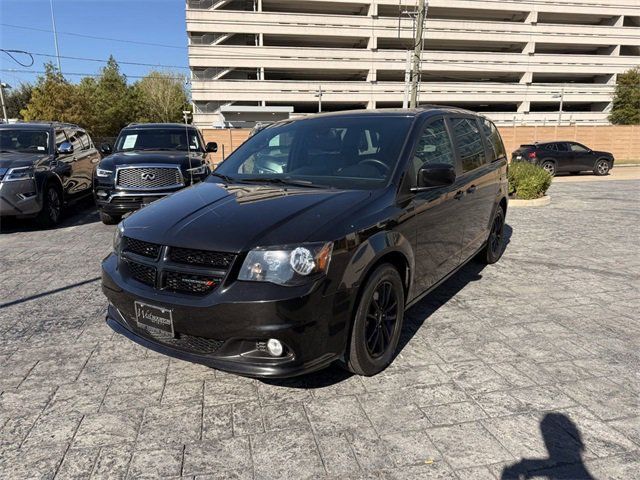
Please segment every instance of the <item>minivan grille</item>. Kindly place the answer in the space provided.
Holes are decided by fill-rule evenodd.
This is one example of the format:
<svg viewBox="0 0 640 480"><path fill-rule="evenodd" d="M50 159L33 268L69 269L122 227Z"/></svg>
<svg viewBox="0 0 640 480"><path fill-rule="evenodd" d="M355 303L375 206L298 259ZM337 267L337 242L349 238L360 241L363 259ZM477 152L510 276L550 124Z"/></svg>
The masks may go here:
<svg viewBox="0 0 640 480"><path fill-rule="evenodd" d="M127 323L138 333L165 345L192 353L208 355L213 354L222 347L224 341L195 336L177 332L175 337L168 333L157 330L145 329L139 328L134 319L128 320L127 318Z"/></svg>
<svg viewBox="0 0 640 480"><path fill-rule="evenodd" d="M169 250L169 258L173 261L179 263L225 269L229 268L234 258L233 254L200 250L172 247Z"/></svg>
<svg viewBox="0 0 640 480"><path fill-rule="evenodd" d="M130 167L118 169L116 182L118 187L143 190L151 190L183 186L183 180L179 167Z"/></svg>
<svg viewBox="0 0 640 480"><path fill-rule="evenodd" d="M223 282L237 255L232 253L198 250L159 245L125 236L122 242L121 260L126 265L125 272L131 278L160 290L193 295L203 295L212 292Z"/></svg>
<svg viewBox="0 0 640 480"><path fill-rule="evenodd" d="M156 268L130 260L127 260L127 264L131 275L134 279L151 286L155 286L156 276Z"/></svg>
<svg viewBox="0 0 640 480"><path fill-rule="evenodd" d="M131 238L126 236L124 239L124 251L130 252L147 257L152 258L157 258L160 252L161 247L160 245Z"/></svg>

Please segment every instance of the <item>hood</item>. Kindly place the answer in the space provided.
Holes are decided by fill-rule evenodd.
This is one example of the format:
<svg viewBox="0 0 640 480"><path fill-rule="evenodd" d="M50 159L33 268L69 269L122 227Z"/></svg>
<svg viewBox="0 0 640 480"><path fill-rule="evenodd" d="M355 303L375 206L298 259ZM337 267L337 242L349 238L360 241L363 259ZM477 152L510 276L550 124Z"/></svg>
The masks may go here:
<svg viewBox="0 0 640 480"><path fill-rule="evenodd" d="M181 151L153 151L137 151L117 152L104 158L100 164L102 168L111 169L117 166L137 164L154 164L181 165L183 169L189 168L189 157L191 160L191 165L195 167L200 165L204 159L204 153L200 152L193 152L189 153Z"/></svg>
<svg viewBox="0 0 640 480"><path fill-rule="evenodd" d="M30 166L34 165L40 161L49 158L49 154L37 153L8 152L7 152L0 153L0 169Z"/></svg>
<svg viewBox="0 0 640 480"><path fill-rule="evenodd" d="M208 181L186 189L153 203L125 219L124 224L125 234L141 240L168 245L197 249L230 252L243 252L255 247L294 244L312 240L316 241L334 240L330 238L322 239L310 238L313 233L348 210L356 209L371 197L371 191L357 191L331 190L258 185L225 185Z"/></svg>
<svg viewBox="0 0 640 480"><path fill-rule="evenodd" d="M608 158L613 158L613 157L612 153L603 151L599 151L593 150L592 153L593 154L597 156L607 157Z"/></svg>

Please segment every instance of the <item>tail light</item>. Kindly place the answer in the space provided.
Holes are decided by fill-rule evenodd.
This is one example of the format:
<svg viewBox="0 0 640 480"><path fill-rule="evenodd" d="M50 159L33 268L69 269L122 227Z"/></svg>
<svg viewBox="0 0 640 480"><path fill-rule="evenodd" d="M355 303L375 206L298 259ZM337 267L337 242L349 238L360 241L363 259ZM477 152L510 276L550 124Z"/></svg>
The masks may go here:
<svg viewBox="0 0 640 480"><path fill-rule="evenodd" d="M536 157L537 156L535 150L534 152L530 152L528 155L528 158L531 159L535 159Z"/></svg>

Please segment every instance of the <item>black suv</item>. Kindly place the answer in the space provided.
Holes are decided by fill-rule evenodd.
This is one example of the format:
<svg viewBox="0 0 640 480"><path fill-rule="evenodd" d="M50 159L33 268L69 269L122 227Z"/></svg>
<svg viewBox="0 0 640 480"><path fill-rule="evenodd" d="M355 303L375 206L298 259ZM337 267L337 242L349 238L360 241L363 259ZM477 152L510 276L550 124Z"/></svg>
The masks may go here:
<svg viewBox="0 0 640 480"><path fill-rule="evenodd" d="M614 156L610 152L595 151L577 142L561 141L520 145L522 146L512 153L512 161L526 161L540 166L552 175L559 173L567 172L576 175L583 171L593 171L597 176L607 175L613 167L614 161Z"/></svg>
<svg viewBox="0 0 640 480"><path fill-rule="evenodd" d="M217 151L217 146L214 142L204 145L202 135L196 127L180 124L132 124L126 127L119 133L112 153L111 147L107 144L101 145L101 151L108 156L101 161L95 173L93 182L95 199L98 206L102 222L106 224L118 223L123 215L162 197L203 180L210 172L207 160L207 153Z"/></svg>
<svg viewBox="0 0 640 480"><path fill-rule="evenodd" d="M41 122L0 124L0 216L35 217L42 226L55 226L60 220L64 206L91 194L91 181L93 172L101 157L87 132L76 125L64 123Z"/></svg>
<svg viewBox="0 0 640 480"><path fill-rule="evenodd" d="M487 119L457 108L423 108L411 110L356 111L326 114L275 123L255 134L226 159L205 182L161 200L124 219L115 232L114 252L103 261L102 288L109 301L107 322L114 330L149 348L176 357L251 376L284 377L319 369L337 361L356 374L372 375L384 369L394 358L406 310L476 255L483 263L495 263L504 250L503 229L507 206L507 157L497 128Z"/></svg>

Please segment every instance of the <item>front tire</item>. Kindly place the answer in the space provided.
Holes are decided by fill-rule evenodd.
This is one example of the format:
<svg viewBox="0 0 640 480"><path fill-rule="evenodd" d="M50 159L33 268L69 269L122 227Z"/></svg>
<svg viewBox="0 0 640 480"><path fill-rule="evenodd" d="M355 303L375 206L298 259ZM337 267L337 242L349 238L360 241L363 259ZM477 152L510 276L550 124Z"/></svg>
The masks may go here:
<svg viewBox="0 0 640 480"><path fill-rule="evenodd" d="M63 201L60 189L55 185L50 183L46 185L43 195L43 201L42 208L36 218L36 223L43 228L49 228L58 225L62 216Z"/></svg>
<svg viewBox="0 0 640 480"><path fill-rule="evenodd" d="M505 249L504 236L505 214L504 210L499 206L496 211L491 225L491 229L485 246L478 256L481 263L488 264L496 263L501 257Z"/></svg>
<svg viewBox="0 0 640 480"><path fill-rule="evenodd" d="M104 225L113 225L117 224L121 221L122 217L118 215L111 215L106 213L102 211L99 212L100 219Z"/></svg>
<svg viewBox="0 0 640 480"><path fill-rule="evenodd" d="M552 160L542 161L541 167L548 173L552 176L555 176L556 172L556 167L555 162L551 161Z"/></svg>
<svg viewBox="0 0 640 480"><path fill-rule="evenodd" d="M608 160L604 159L599 159L596 163L594 170L594 174L597 176L604 176L608 174L610 170L610 164Z"/></svg>
<svg viewBox="0 0 640 480"><path fill-rule="evenodd" d="M401 332L405 305L404 286L401 278L396 268L389 264L382 264L372 273L365 285L359 300L352 329L350 342L348 347L346 368L355 374L369 376L377 374L386 368L393 360Z"/></svg>

